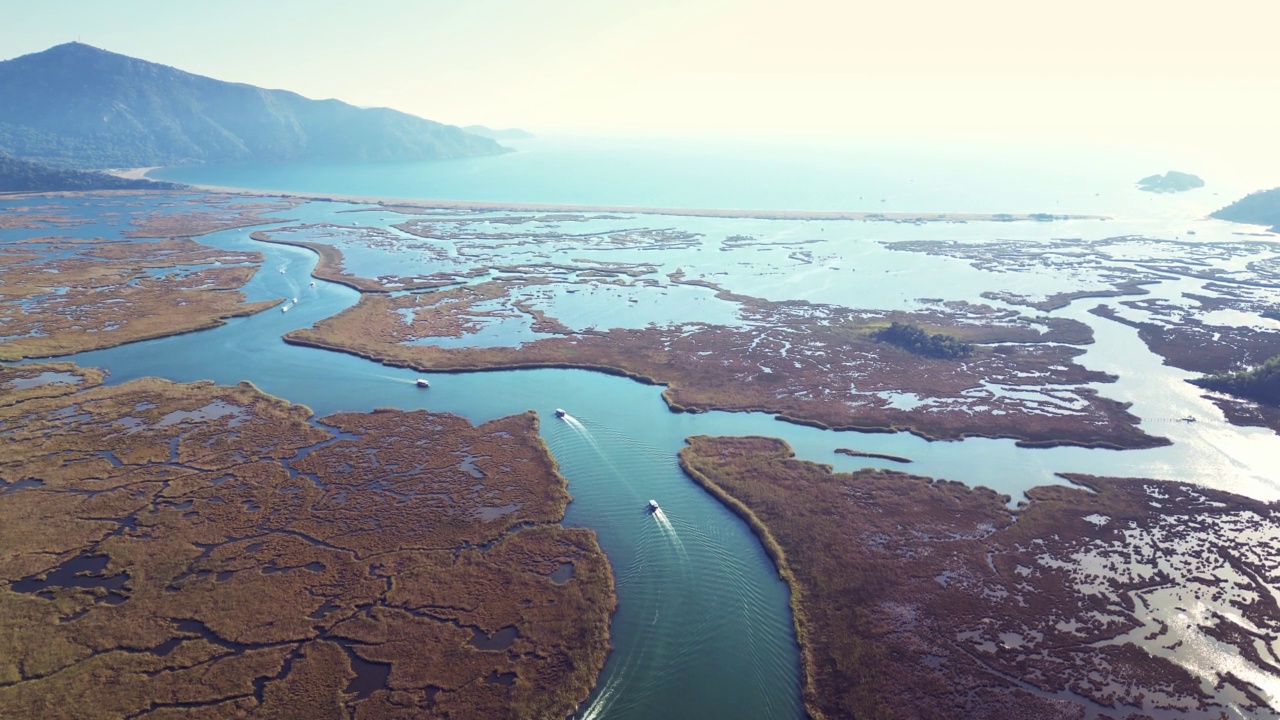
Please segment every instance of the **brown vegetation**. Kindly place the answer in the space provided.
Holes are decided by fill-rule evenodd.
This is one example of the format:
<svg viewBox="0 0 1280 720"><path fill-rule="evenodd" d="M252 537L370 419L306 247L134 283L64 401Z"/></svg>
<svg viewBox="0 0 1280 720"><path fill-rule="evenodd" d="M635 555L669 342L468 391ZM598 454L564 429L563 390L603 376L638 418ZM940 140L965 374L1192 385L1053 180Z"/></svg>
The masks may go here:
<svg viewBox="0 0 1280 720"><path fill-rule="evenodd" d="M1164 359L1165 364L1191 371L1209 374L1238 369L1260 364L1280 353L1280 332L1266 331L1248 327L1209 325L1191 316L1172 313L1162 309L1159 301L1148 303L1123 303L1131 307L1146 310L1154 315L1165 315L1164 322L1136 321L1125 318L1112 308L1102 305L1092 308L1089 313L1135 328L1139 336L1151 351Z"/></svg>
<svg viewBox="0 0 1280 720"><path fill-rule="evenodd" d="M611 573L592 532L556 526L569 497L530 412L475 426L451 415L396 411L335 415L309 425L309 410L263 395L247 384L227 388L149 379L53 397L32 398L0 410L0 628L0 717L137 718L409 718L563 718L587 696L608 651L607 628L614 601ZM568 580L556 573L572 565Z"/></svg>
<svg viewBox="0 0 1280 720"><path fill-rule="evenodd" d="M54 239L17 243L0 257L0 360L58 356L217 326L227 318L252 314L276 305L278 301L243 302L245 295L238 291L257 271L262 255L216 250L184 238L149 242L97 241ZM173 269L167 273L148 272L160 269Z"/></svg>
<svg viewBox="0 0 1280 720"><path fill-rule="evenodd" d="M1069 478L1083 487L1048 486L1029 491L1029 501L1010 511L1007 498L985 489L882 470L835 475L828 466L796 460L785 442L773 439L693 437L679 456L686 473L746 519L763 541L792 592L792 607L802 651L806 704L814 718L1113 718L1163 716L1210 718L1250 714L1267 703L1249 681L1213 664L1196 669L1178 664L1178 646L1212 637L1230 647L1263 675L1273 674L1280 662L1256 651L1255 637L1273 637L1280 628L1273 563L1280 522L1277 506L1183 484L1129 479Z"/></svg>
<svg viewBox="0 0 1280 720"><path fill-rule="evenodd" d="M201 194L194 196L176 196L184 199L165 204L158 210L133 219L131 223L135 228L125 233L130 238L149 238L192 237L230 229L282 222L287 220L262 217L267 213L286 210L300 204L301 200L285 198L262 199L250 202L241 197L223 194L210 196Z"/></svg>
<svg viewBox="0 0 1280 720"><path fill-rule="evenodd" d="M610 206L476 201L470 200L429 200L294 192L284 197L325 201L376 204L386 210L408 214L451 212L476 214L500 212L527 213L589 213L632 214L776 220L822 220L888 222L913 224L934 223L998 222L1102 219L1106 217L1093 215L1049 215L1041 213L929 213L834 211L669 208L633 206ZM201 185L196 187L206 191L254 197L279 197L277 193L219 186Z"/></svg>
<svg viewBox="0 0 1280 720"><path fill-rule="evenodd" d="M513 347L444 347L414 343L430 335L464 336L474 328L467 302L505 297L514 285L490 282L437 293L393 297L365 295L357 305L308 329L288 333L289 342L348 352L389 364L433 371L566 367L600 370L668 386L662 396L675 411L766 411L791 421L840 429L906 430L931 439L955 439L967 436L1008 437L1036 445L1072 444L1102 447L1150 447L1168 442L1142 433L1124 404L1106 399L1080 384L1108 380L1108 376L1085 369L1072 360L1082 352L1059 343L1090 341L1088 326L1059 318L1038 326L1010 312L956 302L938 304L933 311L917 313L862 311L804 302L772 302L726 292L706 282L682 281L677 273L672 280L716 288L721 299L741 304L742 326L685 323L679 326L593 331L542 338ZM876 342L870 335L897 320L977 344L973 356L961 361L930 358ZM922 410L894 405L895 397L927 399ZM543 316L544 332L567 331Z"/></svg>
<svg viewBox="0 0 1280 720"><path fill-rule="evenodd" d="M852 457L861 457L875 459L880 459L903 464L907 464L913 462L910 458L896 455L875 452L861 451L845 448L835 448L834 453L841 454Z"/></svg>
<svg viewBox="0 0 1280 720"><path fill-rule="evenodd" d="M72 363L42 363L16 366L0 366L0 407L12 405L29 399L60 396L100 385L106 374L98 368L82 368Z"/></svg>
<svg viewBox="0 0 1280 720"><path fill-rule="evenodd" d="M281 236L285 233L311 231L306 236L332 239L342 230L352 231L360 241L365 242L377 231L372 228L342 228L338 226L295 226L271 233L260 231L253 232L250 237L257 241L305 248L317 254L319 259L312 273L314 277L345 285L360 292L383 292L437 288L455 284L460 281L455 276L439 274L429 278L417 278L407 279L399 275L390 274L374 279L357 276L346 270L342 250L327 242L316 242Z"/></svg>

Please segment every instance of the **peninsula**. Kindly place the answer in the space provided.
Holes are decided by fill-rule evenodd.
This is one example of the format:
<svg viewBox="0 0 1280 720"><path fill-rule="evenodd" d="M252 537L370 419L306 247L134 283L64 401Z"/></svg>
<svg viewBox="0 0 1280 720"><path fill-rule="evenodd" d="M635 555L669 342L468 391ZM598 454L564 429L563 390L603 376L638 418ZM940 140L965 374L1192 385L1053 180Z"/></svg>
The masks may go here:
<svg viewBox="0 0 1280 720"><path fill-rule="evenodd" d="M1274 659L1254 643L1280 631L1274 600L1278 589L1271 569L1280 531L1280 507L1244 497L1173 482L1072 476L1072 486L1035 487L1015 510L992 490L889 471L832 472L829 466L796 460L787 444L776 439L692 437L678 458L687 473L753 527L788 585L804 671L804 700L814 719L951 717L1124 718L1173 716L1208 720L1266 709L1269 690L1255 684L1271 675ZM1171 650L1192 644L1209 643L1240 660L1231 675L1207 671Z"/></svg>
<svg viewBox="0 0 1280 720"><path fill-rule="evenodd" d="M453 415L395 411L338 414L309 423L310 410L263 394L245 382L232 388L146 379L94 388L102 374L61 365L0 368L0 397L16 389L26 398L0 409L0 426L7 428L0 473L0 615L9 631L0 636L0 717L423 717L567 717L588 695L609 651L608 624L615 602L611 570L591 531L558 525L570 495L538 433L538 417L530 412L475 426Z"/></svg>

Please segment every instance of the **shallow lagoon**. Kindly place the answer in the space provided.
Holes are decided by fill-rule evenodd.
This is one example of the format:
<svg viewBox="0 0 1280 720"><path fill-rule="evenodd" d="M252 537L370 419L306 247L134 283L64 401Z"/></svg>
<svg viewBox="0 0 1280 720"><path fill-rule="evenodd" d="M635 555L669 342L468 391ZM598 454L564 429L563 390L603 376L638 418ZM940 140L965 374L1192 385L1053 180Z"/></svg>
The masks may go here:
<svg viewBox="0 0 1280 720"><path fill-rule="evenodd" d="M109 368L113 383L148 375L229 383L249 379L265 391L309 406L318 414L387 406L455 412L477 422L533 408L543 417L543 433L575 495L565 522L596 529L616 573L620 603L612 628L615 650L583 715L590 717L802 717L797 656L784 587L748 528L685 478L674 461L685 436L764 434L787 438L800 456L846 470L872 465L986 485L1017 499L1028 486L1060 481L1056 472L1179 478L1268 499L1280 497L1280 443L1270 431L1234 428L1184 378L1148 352L1132 329L1085 313L1089 306L1126 299L1085 299L1052 313L1089 323L1098 338L1082 360L1087 367L1118 374L1120 382L1095 386L1108 397L1130 401L1149 432L1173 438L1173 447L1127 452L1073 448L1022 450L1009 440L972 439L934 444L907 434L834 433L783 423L763 414L672 414L665 408L658 388L599 373L559 369L432 375L430 391L412 387L418 374L343 355L283 344L280 335L329 316L357 301L356 291L308 277L316 256L304 249L253 242L247 230L231 230L201 239L215 246L264 252L263 270L247 285L250 299L299 298L287 313L269 311L208 331L75 356L76 363ZM917 309L921 298L980 300L979 293L998 290L1037 296L1089 286L1086 279L1043 266L1003 274L975 268L965 260L890 249L883 243L898 240L1086 239L1145 233L1172 239L1195 227L1199 241L1239 241L1239 226L1197 219L1210 199L1137 195L1111 207L1138 207L1137 219L1040 223L928 224L751 220L630 215L584 223L505 225L477 219L476 231L581 234L636 227L677 227L700 236L695 246L666 250L524 245L510 248L511 262L657 263L656 288L625 278L596 286L557 284L532 288L537 304L574 328L632 327L677 321L738 322L735 306L703 288L670 285L664 275L677 269L741 294L882 309ZM348 214L355 206L316 202L280 214L300 221L389 227L407 216L381 211ZM442 264L404 252L349 247L349 268L363 275L384 271L431 272ZM523 322L490 328L483 342L513 344L538 336ZM1003 205L922 209L1089 212L1090 207L1050 208ZM834 454L838 446L908 457L913 465ZM1159 296L1174 299L1204 283L1185 279L1150 288ZM48 234L106 234L120 231L117 224L96 222ZM643 512L649 497L663 503L665 523ZM726 237L751 235L762 244L728 248ZM554 407L566 407L580 425L554 420ZM409 195L370 187L359 194ZM407 242L422 240L392 230Z"/></svg>

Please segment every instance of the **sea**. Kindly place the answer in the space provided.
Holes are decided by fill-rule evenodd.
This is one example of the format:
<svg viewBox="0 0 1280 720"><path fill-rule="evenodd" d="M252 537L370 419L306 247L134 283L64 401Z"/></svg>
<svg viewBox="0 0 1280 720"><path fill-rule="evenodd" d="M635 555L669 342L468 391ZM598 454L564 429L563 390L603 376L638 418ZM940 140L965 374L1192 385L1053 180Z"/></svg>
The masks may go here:
<svg viewBox="0 0 1280 720"><path fill-rule="evenodd" d="M1140 451L1018 448L1011 439L928 442L909 434L838 433L793 425L760 413L672 414L654 387L606 374L562 369L422 375L345 355L284 344L279 336L333 315L357 301L357 292L329 282L309 283L315 255L298 248L256 243L242 228L205 236L202 243L264 253L264 269L245 288L251 299L299 298L288 313L267 312L203 332L85 353L69 359L109 369L113 384L152 374L182 381L252 382L264 391L310 407L317 415L389 407L454 412L477 422L534 408L543 417L542 432L574 496L564 522L596 530L614 569L620 603L611 627L613 650L594 693L578 711L579 718L802 718L801 675L787 588L747 526L681 474L675 456L689 435L766 435L786 438L800 457L844 469L897 466L886 461L837 455L838 446L910 457L912 472L988 486L1018 502L1026 488L1059 481L1063 472L1189 480L1269 500L1280 498L1280 442L1271 431L1234 427L1175 370L1150 353L1131 328L1085 313L1100 300L1081 301L1052 314L1089 323L1098 338L1079 362L1119 376L1118 382L1096 386L1106 396L1129 402L1147 431L1173 439L1171 447ZM1043 213L1099 217L1043 223L886 223L633 215L628 224L690 230L710 242L734 233L771 237L823 237L824 268L784 277L766 276L752 263L718 253L662 258L733 289L775 299L806 299L863 308L912 308L920 296L979 302L981 290L1025 290L1061 282L1044 275L999 275L953 259L889 251L881 243L893 240L1099 239L1127 235L1229 242L1257 229L1206 219L1208 213L1256 189L1280 185L1280 173L1222 153L1151 147L981 140L784 140L723 137L546 137L507 143L515 152L499 156L427 162L195 166L154 170L149 177L186 183L323 195L629 207L916 213ZM404 220L389 212L346 214L355 204L312 202L277 215L283 221L390 224ZM1201 175L1206 187L1176 195L1139 192L1135 180L1172 169ZM657 300L639 309L643 320L707 312L686 299ZM362 272L395 267L404 257L350 252ZM633 322L623 311L599 310L577 324L604 327ZM1226 671L1248 661L1229 654L1190 662ZM1153 287L1153 296L1175 300L1195 283ZM562 295L551 301L550 314L587 312ZM515 344L525 330L512 327L487 340ZM608 256L619 261L655 259L633 251ZM432 380L429 392L412 387L419 375ZM662 513L645 513L649 498L661 502ZM566 422L554 421L553 409L566 408Z"/></svg>

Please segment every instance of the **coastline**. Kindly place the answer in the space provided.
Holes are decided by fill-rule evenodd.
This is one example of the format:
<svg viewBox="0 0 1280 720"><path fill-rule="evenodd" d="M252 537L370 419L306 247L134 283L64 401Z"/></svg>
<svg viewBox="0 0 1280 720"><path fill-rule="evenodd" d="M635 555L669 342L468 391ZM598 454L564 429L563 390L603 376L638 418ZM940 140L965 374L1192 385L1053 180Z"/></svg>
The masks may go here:
<svg viewBox="0 0 1280 720"><path fill-rule="evenodd" d="M423 211L442 210L467 210L491 212L545 212L612 213L736 219L854 221L912 223L941 222L946 223L1081 220L1110 220L1110 216L1081 214L1009 213L825 211L736 209L732 208L682 208L612 205L529 203L494 201L400 198L276 190L262 190L214 185L190 184L190 190L255 197L275 197L381 206L385 209L410 214ZM108 174L130 179L152 179L145 176L157 167L106 170Z"/></svg>
<svg viewBox="0 0 1280 720"><path fill-rule="evenodd" d="M160 166L150 166L148 167L109 169L100 172L124 179L137 180L154 180L147 177L148 172L162 168Z"/></svg>

